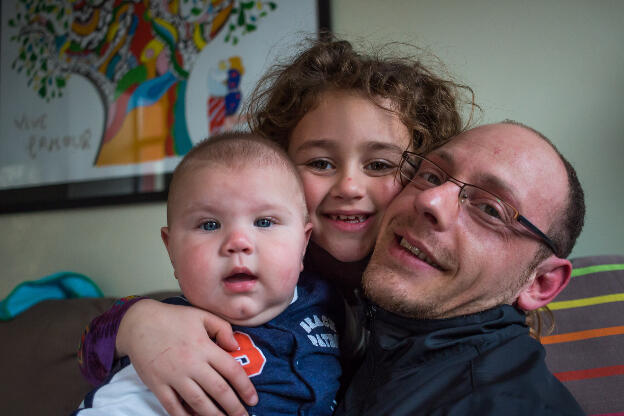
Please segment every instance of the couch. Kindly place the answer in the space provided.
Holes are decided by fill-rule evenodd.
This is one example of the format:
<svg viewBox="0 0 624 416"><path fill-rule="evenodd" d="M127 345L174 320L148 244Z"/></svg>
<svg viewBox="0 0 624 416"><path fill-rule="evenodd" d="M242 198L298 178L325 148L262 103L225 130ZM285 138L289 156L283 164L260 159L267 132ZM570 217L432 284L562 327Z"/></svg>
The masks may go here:
<svg viewBox="0 0 624 416"><path fill-rule="evenodd" d="M77 362L77 351L83 330L92 319L107 310L116 298L78 298L58 300L46 300L36 304L10 321L0 323L0 347L1 373L4 378L0 388L0 416L51 416L62 415L66 416L76 409L86 394L93 388L82 376ZM155 299L163 299L177 293L173 292L158 292L146 295Z"/></svg>
<svg viewBox="0 0 624 416"><path fill-rule="evenodd" d="M569 285L550 306L555 316L555 329L553 334L543 339L550 369L563 381L589 415L624 414L624 256L591 256L572 260L575 270ZM91 387L82 377L77 364L76 353L81 333L90 320L110 307L114 298L80 298L74 299L42 301L10 321L0 323L0 352L3 381L0 390L0 416L68 415L76 408ZM172 293L156 293L149 296L160 300Z"/></svg>

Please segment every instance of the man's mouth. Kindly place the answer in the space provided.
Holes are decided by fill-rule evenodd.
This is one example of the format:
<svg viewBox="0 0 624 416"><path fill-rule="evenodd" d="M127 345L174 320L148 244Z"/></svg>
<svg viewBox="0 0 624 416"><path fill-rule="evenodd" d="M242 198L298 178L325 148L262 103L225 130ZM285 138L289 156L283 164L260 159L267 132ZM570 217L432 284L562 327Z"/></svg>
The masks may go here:
<svg viewBox="0 0 624 416"><path fill-rule="evenodd" d="M418 248L409 243L405 238L401 237L400 242L400 246L408 251L416 257L421 260L433 267L439 270L443 270L441 266L436 263L423 252Z"/></svg>
<svg viewBox="0 0 624 416"><path fill-rule="evenodd" d="M337 221L341 221L349 223L353 223L355 224L364 222L371 216L369 215L336 215L328 214L327 216L332 220Z"/></svg>

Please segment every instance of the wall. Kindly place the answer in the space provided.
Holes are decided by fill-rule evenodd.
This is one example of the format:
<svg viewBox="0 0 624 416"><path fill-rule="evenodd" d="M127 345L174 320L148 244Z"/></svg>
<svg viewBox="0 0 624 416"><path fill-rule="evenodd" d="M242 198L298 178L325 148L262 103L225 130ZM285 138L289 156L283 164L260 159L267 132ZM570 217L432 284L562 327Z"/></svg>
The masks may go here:
<svg viewBox="0 0 624 416"><path fill-rule="evenodd" d="M624 89L624 4L618 1L511 1L411 0L407 1L333 0L333 26L336 32L350 39L362 37L377 43L393 40L400 40L427 47L441 58L456 77L474 88L477 100L484 110L481 121L490 122L510 118L527 123L549 136L576 167L587 194L588 210L586 227L572 256L596 254L624 253L624 222L620 211L624 204L624 195L622 191L624 143L621 122L623 115L620 96ZM9 215L0 215L0 259L3 269L0 285L1 299L20 281L35 279L60 270L71 270L89 275L107 295L118 296L160 289L176 289L176 285L158 232L165 220L164 203Z"/></svg>
<svg viewBox="0 0 624 416"><path fill-rule="evenodd" d="M334 28L348 39L363 38L378 41L402 40L427 48L441 58L456 77L474 89L477 101L483 108L482 122L493 122L511 118L535 127L551 139L576 168L585 191L588 209L585 229L571 256L598 254L624 253L624 217L621 212L624 201L622 180L624 176L624 142L622 94L624 90L624 3L620 1L592 1L572 0L558 1L516 0L494 1L431 0L378 2L354 0L333 1Z"/></svg>
<svg viewBox="0 0 624 416"><path fill-rule="evenodd" d="M82 273L94 280L106 295L119 296L142 293L151 290L178 288L163 244L160 238L160 227L166 224L166 211L164 202L137 205L41 212L0 216L0 230L4 230L0 242L0 250L3 268L3 277L0 283L0 297L5 297L15 285L24 280L33 280L58 271L68 270Z"/></svg>

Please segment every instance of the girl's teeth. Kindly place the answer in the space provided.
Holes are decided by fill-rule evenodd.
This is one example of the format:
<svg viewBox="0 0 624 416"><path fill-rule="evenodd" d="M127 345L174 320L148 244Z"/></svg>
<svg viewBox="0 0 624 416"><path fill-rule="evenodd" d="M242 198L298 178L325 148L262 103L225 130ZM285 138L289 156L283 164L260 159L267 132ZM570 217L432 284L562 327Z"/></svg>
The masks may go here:
<svg viewBox="0 0 624 416"><path fill-rule="evenodd" d="M364 222L365 220L365 216L354 216L334 215L329 216L334 220L356 223Z"/></svg>

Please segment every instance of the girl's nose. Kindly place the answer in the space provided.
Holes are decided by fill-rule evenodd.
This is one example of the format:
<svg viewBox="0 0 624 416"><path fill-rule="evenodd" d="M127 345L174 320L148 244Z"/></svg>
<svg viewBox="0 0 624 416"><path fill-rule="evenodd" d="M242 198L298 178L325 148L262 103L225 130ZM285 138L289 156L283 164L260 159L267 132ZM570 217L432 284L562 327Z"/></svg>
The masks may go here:
<svg viewBox="0 0 624 416"><path fill-rule="evenodd" d="M359 199L363 197L365 193L364 174L350 170L349 171L341 172L337 175L335 184L332 189L332 196L339 198L350 199Z"/></svg>

